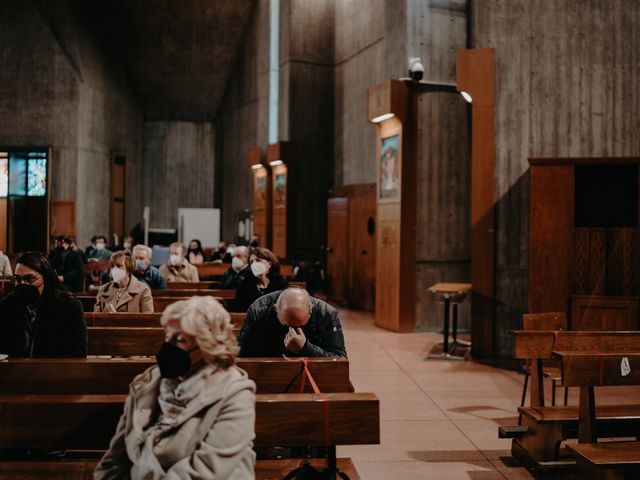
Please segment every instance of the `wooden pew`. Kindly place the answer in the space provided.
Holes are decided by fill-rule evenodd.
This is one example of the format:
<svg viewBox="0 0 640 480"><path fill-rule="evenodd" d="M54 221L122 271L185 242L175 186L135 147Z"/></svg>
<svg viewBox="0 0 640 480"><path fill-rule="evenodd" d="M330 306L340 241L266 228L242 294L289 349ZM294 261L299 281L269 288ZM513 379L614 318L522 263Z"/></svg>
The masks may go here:
<svg viewBox="0 0 640 480"><path fill-rule="evenodd" d="M0 394L126 394L134 377L156 363L154 359L133 359L129 358L99 359L11 359L0 362ZM302 362L279 358L237 358L237 363L256 383L258 393L284 393L287 387L289 392L298 392ZM322 392L350 392L348 360L334 357L308 358L308 367ZM306 391L311 392L310 384L306 381Z"/></svg>
<svg viewBox="0 0 640 480"><path fill-rule="evenodd" d="M611 479L640 478L640 442L630 442L626 441L598 443L598 437L609 436L611 434L598 431L598 418L602 412L595 403L595 386L640 386L640 350L632 353L604 353L600 354L577 352L554 352L554 357L561 360L562 379L563 385L580 387L578 444L568 444L568 448L576 457L578 478L591 479ZM623 376L621 371L623 358L631 369ZM638 414L631 408L629 415ZM639 428L636 432L636 439L640 432Z"/></svg>
<svg viewBox="0 0 640 480"><path fill-rule="evenodd" d="M293 446L353 445L379 443L379 406L377 397L371 393L328 393L320 395L305 393L297 394L256 394L256 446L263 447L284 445ZM87 450L105 450L108 446L122 412L126 395L16 395L2 394L0 398L0 418L9 419L0 430L0 448L31 448ZM329 403L330 421L327 427L327 442L325 442L324 421L324 401Z"/></svg>
<svg viewBox="0 0 640 480"><path fill-rule="evenodd" d="M93 312L85 312L85 320L88 327L159 327L162 313L115 313ZM241 328L246 315L243 313L230 313L231 321L234 326Z"/></svg>
<svg viewBox="0 0 640 480"><path fill-rule="evenodd" d="M231 299L235 299L235 290L209 289L164 289L160 290L152 290L152 297L180 297L203 296L212 296L218 298Z"/></svg>
<svg viewBox="0 0 640 480"><path fill-rule="evenodd" d="M578 420L578 406L545 406L542 361L551 358L554 350L577 351L592 352L596 350L604 352L621 352L640 351L640 332L552 331L517 331L512 333L515 338L515 358L531 360L531 398L529 407L521 407L517 410L522 414L523 424L527 429L526 434L512 440L512 454L519 459L529 468L541 472L573 467L574 461L561 461L559 455L561 442L569 438L577 438ZM602 409L600 417L603 429L616 433L637 429L640 424L640 405L631 407L611 406Z"/></svg>
<svg viewBox="0 0 640 480"><path fill-rule="evenodd" d="M221 286L219 281L201 281L199 282L167 282L168 288L172 290L189 289L217 289Z"/></svg>
<svg viewBox="0 0 640 480"><path fill-rule="evenodd" d="M380 440L379 400L372 393L329 393L321 395L303 393L299 394L260 394L256 395L255 447L267 447L284 445L292 447L328 446L330 454L335 461L335 445L379 444ZM122 395L0 395L0 418L9 419L0 431L0 448L30 448L81 450L103 450L107 448L121 414L126 396ZM47 478L70 478L58 476L69 474L69 462L0 462L0 478L19 478L44 469L47 473ZM259 461L256 467L256 478L271 478L269 472L276 472L283 475L300 462L269 460L267 464ZM338 464L352 471L352 478L359 478L350 460L339 460ZM325 414L325 403L330 414L327 424Z"/></svg>
<svg viewBox="0 0 640 480"><path fill-rule="evenodd" d="M161 312L165 310L167 306L178 301L189 299L190 297L181 296L159 297L153 297L154 308L154 312ZM77 295L75 296L82 304L84 312L89 312L93 311L96 299L96 296L82 295ZM224 305L226 304L224 298L218 297L214 297Z"/></svg>
<svg viewBox="0 0 640 480"><path fill-rule="evenodd" d="M88 355L129 357L130 356L152 356L157 353L165 338L165 330L161 327L87 327L88 341Z"/></svg>
<svg viewBox="0 0 640 480"><path fill-rule="evenodd" d="M226 271L232 265L225 263L214 263L206 262L202 264L195 265L198 270L199 277L203 278L208 277L213 277L218 278L223 276ZM285 278L289 279L293 277L293 273L294 265L289 265L281 264L281 273Z"/></svg>

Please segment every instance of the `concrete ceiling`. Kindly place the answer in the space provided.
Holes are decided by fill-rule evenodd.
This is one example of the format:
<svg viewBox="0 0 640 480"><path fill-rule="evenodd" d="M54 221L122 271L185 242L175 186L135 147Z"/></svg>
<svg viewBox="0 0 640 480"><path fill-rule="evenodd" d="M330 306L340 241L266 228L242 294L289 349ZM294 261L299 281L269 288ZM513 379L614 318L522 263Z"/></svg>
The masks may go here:
<svg viewBox="0 0 640 480"><path fill-rule="evenodd" d="M243 42L246 30L257 2L253 0L99 0L92 2L82 2L93 25L105 38L116 54L130 78L135 91L140 98L144 109L145 118L149 120L170 120L205 121L214 119L218 111L232 67Z"/></svg>

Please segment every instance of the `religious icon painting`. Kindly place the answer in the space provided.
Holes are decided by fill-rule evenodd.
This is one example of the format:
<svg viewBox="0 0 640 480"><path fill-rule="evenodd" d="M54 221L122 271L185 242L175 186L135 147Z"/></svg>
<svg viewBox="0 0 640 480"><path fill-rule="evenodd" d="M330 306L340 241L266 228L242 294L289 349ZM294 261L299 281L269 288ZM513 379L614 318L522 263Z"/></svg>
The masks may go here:
<svg viewBox="0 0 640 480"><path fill-rule="evenodd" d="M399 197L400 185L400 160L399 156L400 148L400 135L393 136L381 139L380 159L379 170L379 199L395 199Z"/></svg>

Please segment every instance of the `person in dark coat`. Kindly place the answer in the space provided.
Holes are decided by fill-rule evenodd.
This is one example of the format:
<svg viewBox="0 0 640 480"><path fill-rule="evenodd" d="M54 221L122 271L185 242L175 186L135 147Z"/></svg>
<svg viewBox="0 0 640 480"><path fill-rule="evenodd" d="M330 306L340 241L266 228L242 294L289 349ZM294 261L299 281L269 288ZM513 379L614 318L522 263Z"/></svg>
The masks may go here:
<svg viewBox="0 0 640 480"><path fill-rule="evenodd" d="M248 259L249 261L249 249L244 246L239 246L234 249L234 251L230 268L223 274L221 282L220 289L231 290L235 290L240 282L244 280L247 276L251 276L253 275L249 266Z"/></svg>
<svg viewBox="0 0 640 480"><path fill-rule="evenodd" d="M337 310L321 300L311 297L304 289L293 287L263 296L255 301L248 311L238 338L241 349L239 357L268 357L297 356L305 357L332 356L347 357L341 324Z"/></svg>
<svg viewBox="0 0 640 480"><path fill-rule="evenodd" d="M64 288L47 258L38 252L29 252L18 257L14 277L14 291L0 300L0 353L7 354L11 357L43 358L87 357L87 332L82 305Z"/></svg>
<svg viewBox="0 0 640 480"><path fill-rule="evenodd" d="M64 256L66 252L63 244L65 237L61 235L54 238L54 246L49 253L48 257L49 261L55 270L59 272L62 270L64 261Z"/></svg>
<svg viewBox="0 0 640 480"><path fill-rule="evenodd" d="M73 241L69 238L64 238L62 245L64 249L63 264L60 270L56 269L59 273L59 279L67 289L73 292L80 292L83 290L84 276L84 264L82 252L77 249Z"/></svg>
<svg viewBox="0 0 640 480"><path fill-rule="evenodd" d="M252 275L246 275L236 288L236 295L234 303L234 310L240 312L245 312L255 300L264 295L287 288L287 282L280 272L280 264L278 260L272 252L265 248L255 248L250 250L249 263Z"/></svg>

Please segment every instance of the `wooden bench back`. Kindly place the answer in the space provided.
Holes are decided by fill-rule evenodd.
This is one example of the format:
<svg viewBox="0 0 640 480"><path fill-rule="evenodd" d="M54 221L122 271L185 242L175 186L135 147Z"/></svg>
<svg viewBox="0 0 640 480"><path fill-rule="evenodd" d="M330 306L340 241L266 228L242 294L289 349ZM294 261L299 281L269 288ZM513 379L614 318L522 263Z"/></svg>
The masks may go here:
<svg viewBox="0 0 640 480"><path fill-rule="evenodd" d="M222 277L226 271L232 266L227 263L204 263L202 264L195 265L198 270L199 277ZM283 276L288 279L292 278L294 266L290 265L281 264L280 269Z"/></svg>
<svg viewBox="0 0 640 480"><path fill-rule="evenodd" d="M159 297L153 296L154 312L163 312L167 306L178 301L190 298L186 296L179 296ZM89 312L93 311L96 300L96 296L82 295L77 295L76 298L82 303L84 312ZM218 297L214 297L224 305L225 305L225 299ZM164 293L164 290L160 291Z"/></svg>
<svg viewBox="0 0 640 480"><path fill-rule="evenodd" d="M523 330L529 330L540 331L538 330L554 331L567 330L568 328L566 313L562 312L547 312L543 313L535 313L523 314Z"/></svg>
<svg viewBox="0 0 640 480"><path fill-rule="evenodd" d="M582 351L589 352L597 351L608 352L640 350L640 332L606 331L602 332L592 331L514 331L515 341L515 358L524 359L544 359L551 358L553 350L564 351Z"/></svg>
<svg viewBox="0 0 640 480"><path fill-rule="evenodd" d="M168 288L172 290L189 289L217 289L220 285L220 281L203 281L199 282L167 282Z"/></svg>
<svg viewBox="0 0 640 480"><path fill-rule="evenodd" d="M0 363L0 394L126 394L134 377L155 364L155 359L132 359L128 358L100 359L11 359ZM237 363L256 383L258 393L270 393L299 392L302 362L279 358L238 358ZM331 357L308 358L308 367L322 392L350 392L348 360ZM310 384L307 380L305 391L312 392Z"/></svg>
<svg viewBox="0 0 640 480"><path fill-rule="evenodd" d="M159 327L162 313L115 313L93 312L85 312L85 320L88 327ZM246 315L243 313L230 313L231 321L234 326L241 328Z"/></svg>
<svg viewBox="0 0 640 480"><path fill-rule="evenodd" d="M235 290L209 289L156 289L152 290L152 297L180 297L203 296L212 296L218 298L231 299L235 299Z"/></svg>
<svg viewBox="0 0 640 480"><path fill-rule="evenodd" d="M636 349L635 352L615 353L560 352L568 356L563 356L561 364L563 385L571 387L616 386L625 386L640 385L640 349ZM622 358L626 358L630 366L630 372L623 377L621 370Z"/></svg>
<svg viewBox="0 0 640 480"><path fill-rule="evenodd" d="M321 396L305 393L301 394L258 394L256 398L255 445L259 447L274 446L308 446L376 444L380 441L379 401L375 395L370 393L328 393ZM38 448L53 449L102 450L107 448L123 409L126 395L0 395L0 418L4 419L0 433L0 448Z"/></svg>
<svg viewBox="0 0 640 480"><path fill-rule="evenodd" d="M161 327L88 327L88 355L129 357L130 356L151 356L157 353L165 338L165 330Z"/></svg>

